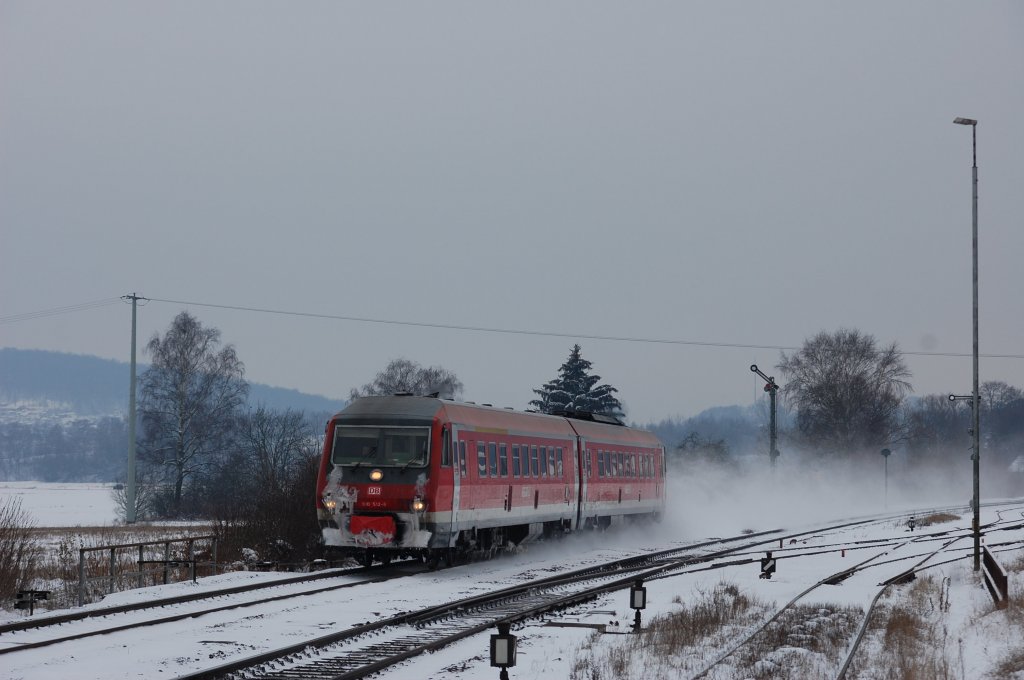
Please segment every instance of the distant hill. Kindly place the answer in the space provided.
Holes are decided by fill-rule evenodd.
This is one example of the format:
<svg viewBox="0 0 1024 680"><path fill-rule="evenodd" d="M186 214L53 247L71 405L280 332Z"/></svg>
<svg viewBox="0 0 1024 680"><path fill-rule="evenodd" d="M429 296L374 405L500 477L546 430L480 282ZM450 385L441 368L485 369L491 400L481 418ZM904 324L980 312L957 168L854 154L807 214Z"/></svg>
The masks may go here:
<svg viewBox="0 0 1024 680"><path fill-rule="evenodd" d="M30 411L51 410L87 417L124 414L127 409L130 368L129 363L89 356L38 350L0 348L0 410L7 411L9 420L13 410L23 409L27 403L35 406ZM263 404L269 408L280 410L288 408L308 412L334 412L344 407L345 401L257 383L250 383L249 401L251 405ZM141 364L136 368L139 374L148 367Z"/></svg>

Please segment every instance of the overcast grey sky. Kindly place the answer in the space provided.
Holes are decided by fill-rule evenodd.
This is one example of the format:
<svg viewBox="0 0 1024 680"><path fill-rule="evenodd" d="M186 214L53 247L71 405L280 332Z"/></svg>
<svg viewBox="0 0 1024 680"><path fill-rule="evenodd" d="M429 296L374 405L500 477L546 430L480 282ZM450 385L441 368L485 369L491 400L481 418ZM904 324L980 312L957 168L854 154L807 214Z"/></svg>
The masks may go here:
<svg viewBox="0 0 1024 680"><path fill-rule="evenodd" d="M618 387L631 419L646 421L762 398L751 362L774 374L780 346L794 346L821 330L855 327L905 351L964 353L962 357L907 356L917 394L971 391L971 136L953 117L979 118L981 353L1024 355L1024 4L1017 2L515 2L0 2L0 318L136 293L152 298L445 325L762 346L737 348L580 339L584 354L604 380ZM341 398L397 356L452 369L465 382L465 399L521 408L567 357L574 339L273 315L193 306L187 309L235 344L252 380ZM129 359L130 307L120 303L72 313L0 324L0 344ZM139 345L169 324L182 305L154 301L139 311ZM1024 386L1024 359L981 359L981 378Z"/></svg>

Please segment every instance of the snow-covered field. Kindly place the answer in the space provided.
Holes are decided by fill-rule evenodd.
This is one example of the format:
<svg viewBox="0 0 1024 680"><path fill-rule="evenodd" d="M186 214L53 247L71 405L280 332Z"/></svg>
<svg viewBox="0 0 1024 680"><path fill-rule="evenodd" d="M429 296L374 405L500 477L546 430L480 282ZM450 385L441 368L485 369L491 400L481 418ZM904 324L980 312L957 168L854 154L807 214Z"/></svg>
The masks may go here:
<svg viewBox="0 0 1024 680"><path fill-rule="evenodd" d="M211 658L225 658L281 646L314 631L328 631L427 605L443 602L577 565L579 561L594 561L695 541L705 537L772 528L780 518L769 513L748 512L764 501L751 487L734 487L726 507L715 507L711 494L675 489L688 498L657 531L580 536L557 544L538 545L520 554L388 582L372 589L355 588L313 598L287 608L250 611L243 619L210 615L194 620L143 629L108 644L103 637L85 639L58 656L43 649L0 658L3 677L26 680L110 678L168 678L209 664ZM647 648L630 651L638 636L627 635L633 616L624 591L547 620L532 622L513 631L519 638L518 664L508 672L513 679L599 678L654 679L692 676L701 659L665 659ZM991 677L1024 678L1024 672L998 676L989 674L1007 656L1024 653L1024 625L1018 612L995 611L968 559L935 568L933 578L940 586L939 601L924 604L922 614L935 622L948 677L969 680ZM780 561L774 580L760 580L755 565L736 566L646 582L649 605L643 616L644 625L694 603L724 583L766 606L781 605L813 582L815 573L839 571L855 562L852 552ZM381 674L382 678L446 678L452 680L493 680L499 672L488 665L488 636L479 635ZM113 510L108 491L96 487L75 490L67 485L4 485L2 493L20 492L25 506L63 523L76 502L95 509L88 522L113 522ZM768 494L787 518L779 525L796 530L833 517L848 517L856 509L841 502L858 494L850 490L829 494L832 505L809 493L811 506L782 502L775 488ZM866 604L877 590L877 575L832 585L826 596L815 596L811 602L834 604ZM194 591L211 585L183 583L112 595L102 605ZM906 528L898 521L852 530L844 540L848 542L906 534ZM243 572L216 577L217 586L279 576ZM885 639L878 634L866 643L873 656L885 654ZM731 509L736 493L754 499L747 513ZM557 623L605 624L607 632L600 635L590 628L550 626ZM1024 562L1024 549L1002 554L1005 563ZM890 605L911 597L910 586L898 588ZM1023 596L1019 575L1011 578L1011 592ZM983 508L983 522L996 520L995 508ZM610 668L624 658L630 661L616 674ZM967 526L970 517L965 513L953 525ZM855 677L875 678L870 668ZM710 662L713 648L702 650ZM723 673L716 677L749 677Z"/></svg>
<svg viewBox="0 0 1024 680"><path fill-rule="evenodd" d="M114 524L117 519L111 484L44 483L40 482L0 482L0 500L15 499L20 500L22 510L27 513L36 527L69 527L108 526Z"/></svg>

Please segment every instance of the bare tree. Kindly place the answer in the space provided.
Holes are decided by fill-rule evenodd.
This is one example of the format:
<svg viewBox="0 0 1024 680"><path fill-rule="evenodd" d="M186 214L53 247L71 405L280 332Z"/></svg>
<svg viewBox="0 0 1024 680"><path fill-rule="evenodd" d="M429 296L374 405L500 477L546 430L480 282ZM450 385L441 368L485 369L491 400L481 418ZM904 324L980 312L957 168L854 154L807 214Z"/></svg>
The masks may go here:
<svg viewBox="0 0 1024 680"><path fill-rule="evenodd" d="M288 409L282 412L275 412L260 406L242 419L239 443L244 452L244 459L251 478L259 481L260 486L277 491L283 491L291 485L308 458L316 455L316 438L311 436L310 427L306 422L302 413Z"/></svg>
<svg viewBox="0 0 1024 680"><path fill-rule="evenodd" d="M798 429L811 445L845 453L891 444L902 437L902 424L899 416L903 397L912 390L908 379L911 375L896 344L879 348L873 336L849 329L841 329L833 333L822 332L807 340L800 350L788 356L784 352L777 367L787 377L783 395L796 410Z"/></svg>
<svg viewBox="0 0 1024 680"><path fill-rule="evenodd" d="M438 366L423 368L417 363L404 358L391 360L388 365L376 375L373 381L350 391L350 399L366 396L381 395L389 395L406 392L416 395L427 395L436 393L443 398L453 399L461 396L463 384L453 372Z"/></svg>
<svg viewBox="0 0 1024 680"><path fill-rule="evenodd" d="M180 515L183 490L187 482L204 471L216 456L228 448L237 414L247 395L248 386L244 379L244 367L231 344L219 349L220 331L213 328L205 328L187 312L180 312L162 338L156 333L145 348L153 362L141 377L140 411L143 427L142 453L148 460L164 469L173 488L170 511Z"/></svg>
<svg viewBox="0 0 1024 680"><path fill-rule="evenodd" d="M34 566L39 557L39 548L33 534L34 522L30 515L22 509L20 499L12 497L0 499L0 596L5 600L13 598L18 589L27 587L30 576L34 571Z"/></svg>

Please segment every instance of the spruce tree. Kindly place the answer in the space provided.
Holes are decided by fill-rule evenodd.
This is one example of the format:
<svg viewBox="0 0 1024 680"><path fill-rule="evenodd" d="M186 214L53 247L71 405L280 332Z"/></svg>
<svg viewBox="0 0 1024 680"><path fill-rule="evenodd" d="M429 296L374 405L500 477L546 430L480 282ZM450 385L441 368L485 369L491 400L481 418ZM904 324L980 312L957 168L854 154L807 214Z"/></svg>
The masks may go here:
<svg viewBox="0 0 1024 680"><path fill-rule="evenodd" d="M528 404L545 413L564 412L587 412L611 415L617 417L622 417L622 403L613 395L619 390L607 384L598 384L602 377L590 374L592 363L581 356L581 346L575 344L566 362L560 367L558 377L533 391L539 397Z"/></svg>

